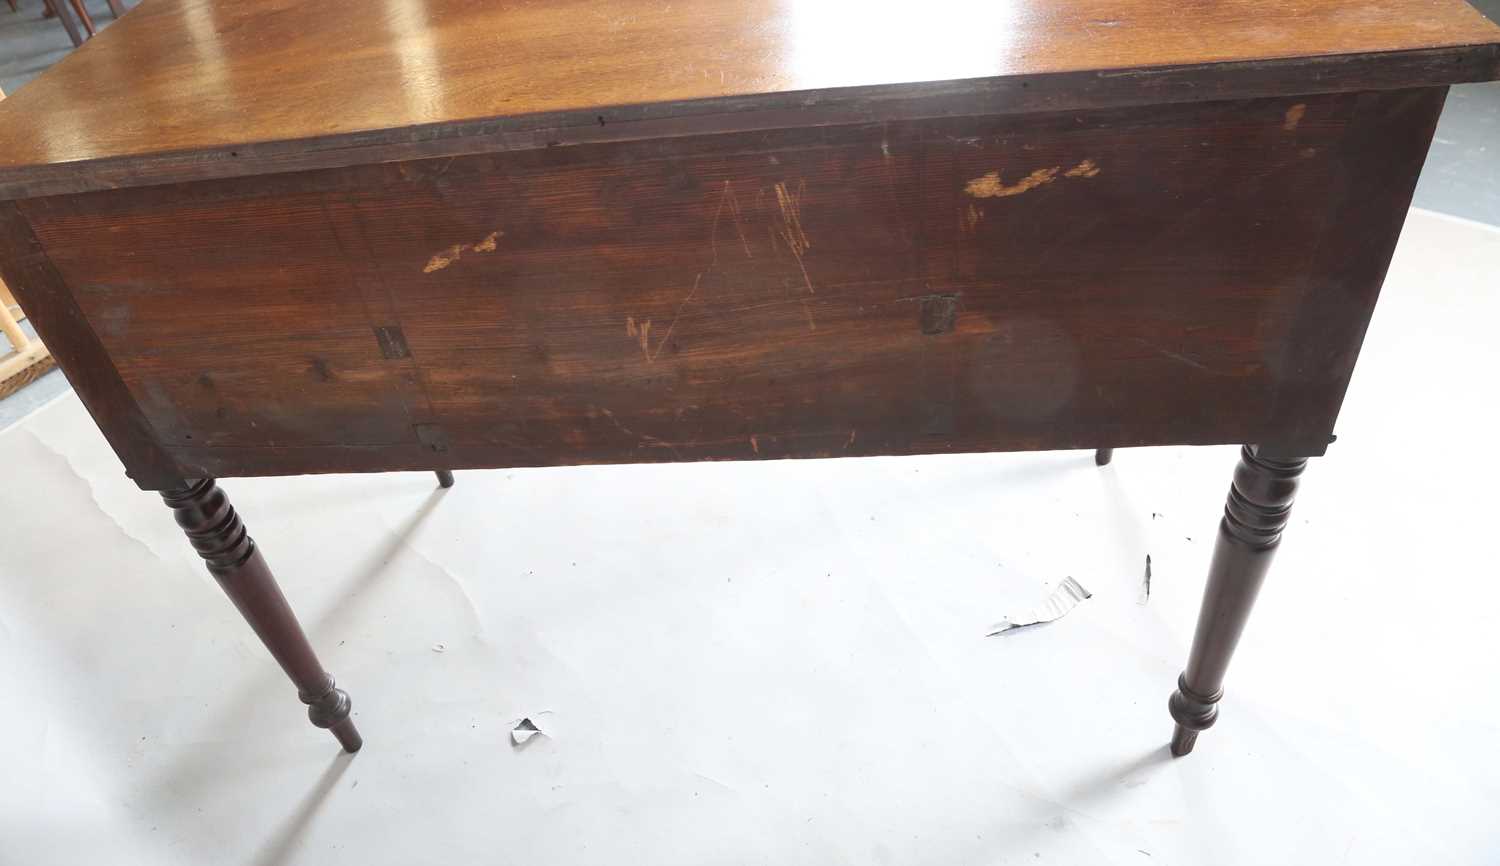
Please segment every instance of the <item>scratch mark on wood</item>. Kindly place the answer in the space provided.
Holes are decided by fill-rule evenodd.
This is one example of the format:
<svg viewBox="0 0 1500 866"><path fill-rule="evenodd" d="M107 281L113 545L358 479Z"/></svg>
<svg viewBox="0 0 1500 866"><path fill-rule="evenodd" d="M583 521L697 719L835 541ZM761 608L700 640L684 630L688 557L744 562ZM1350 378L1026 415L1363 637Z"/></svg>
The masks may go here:
<svg viewBox="0 0 1500 866"><path fill-rule="evenodd" d="M754 435L750 435L749 440L754 454L759 455L758 438Z"/></svg>
<svg viewBox="0 0 1500 866"><path fill-rule="evenodd" d="M651 319L639 324L631 316L627 316L626 331L628 336L636 337L644 356L648 362L654 359L649 349L649 336L652 324Z"/></svg>
<svg viewBox="0 0 1500 866"><path fill-rule="evenodd" d="M795 194L791 193L784 182L776 182L775 189L782 220L779 235L797 262L804 279L804 283L810 294L816 293L804 262L804 253L812 246L801 224L800 202L805 190L805 181L801 181Z"/></svg>
<svg viewBox="0 0 1500 866"><path fill-rule="evenodd" d="M1299 103L1292 106L1286 111L1283 125L1283 129L1288 132L1296 130L1305 116L1307 108L1304 103Z"/></svg>
<svg viewBox="0 0 1500 866"><path fill-rule="evenodd" d="M1075 167L1065 172L1065 176L1071 178L1091 178L1099 175L1101 171L1095 162L1091 159L1085 159Z"/></svg>
<svg viewBox="0 0 1500 866"><path fill-rule="evenodd" d="M984 214L982 210L974 203L970 203L963 217L962 226L966 234L974 234L977 229L977 225L983 220Z"/></svg>
<svg viewBox="0 0 1500 866"><path fill-rule="evenodd" d="M857 431L852 429L851 430L848 439L845 444L844 449L846 451L853 446L856 440Z"/></svg>
<svg viewBox="0 0 1500 866"><path fill-rule="evenodd" d="M805 180L799 184L798 192L794 194L789 191L784 182L776 182L775 189L783 221L782 231L790 249L799 257L811 246L801 224L800 213L800 200L805 190Z"/></svg>
<svg viewBox="0 0 1500 866"><path fill-rule="evenodd" d="M704 274L700 272L695 278L692 289L684 299L680 302L668 327L654 353L647 352L647 362L653 362L658 357L670 338L685 306L694 299L698 291ZM644 334L642 336L643 350L646 346L646 338ZM649 321L646 326L649 328Z"/></svg>
<svg viewBox="0 0 1500 866"><path fill-rule="evenodd" d="M736 233L747 259L753 259L753 253L743 229L742 211L730 180L725 179L710 225L710 262L707 269L698 273L689 292L679 303L668 325L653 350L651 346L650 332L652 323L649 319L640 324L631 316L627 316L626 327L627 335L636 338L648 363L653 363L668 344L687 305L692 302L698 293L705 275L714 272L719 263L718 228L726 210L734 221ZM784 192L784 187L778 183L778 196ZM808 311L810 329L816 329Z"/></svg>
<svg viewBox="0 0 1500 866"><path fill-rule="evenodd" d="M380 326L373 329L383 358L390 360L409 358L411 353L402 328L398 326Z"/></svg>
<svg viewBox="0 0 1500 866"><path fill-rule="evenodd" d="M471 244L456 244L434 254L423 268L423 272L428 274L445 269L460 260L466 252L488 253L496 251L498 238L504 235L504 231L496 230L478 242Z"/></svg>
<svg viewBox="0 0 1500 866"><path fill-rule="evenodd" d="M743 230L741 210L732 187L731 181L727 179L724 182L724 190L720 203L720 212L727 200L735 224L735 228L747 258L754 258ZM716 213L715 222L715 232L717 224L718 216ZM716 260L716 244L715 247L715 262Z"/></svg>
<svg viewBox="0 0 1500 866"><path fill-rule="evenodd" d="M1161 348L1141 338L1133 338L1135 342L1152 350L1163 356L1203 371L1213 373L1212 369L1193 358Z"/></svg>
<svg viewBox="0 0 1500 866"><path fill-rule="evenodd" d="M637 433L624 426L608 408L600 406L599 410L619 430L629 436L640 439L643 443L666 448L672 452L674 456L681 460L681 455L674 444L647 434Z"/></svg>
<svg viewBox="0 0 1500 866"><path fill-rule="evenodd" d="M808 327L810 332L816 331L816 322L810 306L807 300L803 298L802 303L808 323Z"/></svg>

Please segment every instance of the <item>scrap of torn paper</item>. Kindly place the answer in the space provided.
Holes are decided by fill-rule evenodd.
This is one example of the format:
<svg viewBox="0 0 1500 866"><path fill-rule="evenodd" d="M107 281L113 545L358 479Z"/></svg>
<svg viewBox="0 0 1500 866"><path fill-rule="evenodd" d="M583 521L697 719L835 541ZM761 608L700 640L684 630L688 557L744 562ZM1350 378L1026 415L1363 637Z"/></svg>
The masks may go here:
<svg viewBox="0 0 1500 866"><path fill-rule="evenodd" d="M1064 579L1052 593L1043 605L1023 616L1005 619L993 626L986 635L993 636L1028 627L1052 622L1064 616L1076 607L1081 602L1091 598L1092 594L1070 575Z"/></svg>
<svg viewBox="0 0 1500 866"><path fill-rule="evenodd" d="M513 725L510 734L513 746L518 747L524 745L533 738L543 734L530 717L521 719Z"/></svg>
<svg viewBox="0 0 1500 866"><path fill-rule="evenodd" d="M544 731L537 724L538 719L546 721L543 717L552 715L552 710L541 710L510 722L510 745L518 749L536 737L553 737L548 731ZM552 728L549 722L548 728Z"/></svg>

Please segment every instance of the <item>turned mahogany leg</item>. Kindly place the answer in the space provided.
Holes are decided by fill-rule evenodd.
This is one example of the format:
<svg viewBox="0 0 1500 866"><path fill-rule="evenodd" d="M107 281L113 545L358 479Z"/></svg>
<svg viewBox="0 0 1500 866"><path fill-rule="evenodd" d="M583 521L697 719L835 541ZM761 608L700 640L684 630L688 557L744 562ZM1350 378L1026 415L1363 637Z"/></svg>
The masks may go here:
<svg viewBox="0 0 1500 866"><path fill-rule="evenodd" d="M1106 466L1111 462L1114 448L1102 448L1097 450L1096 449L1095 460L1097 466Z"/></svg>
<svg viewBox="0 0 1500 866"><path fill-rule="evenodd" d="M447 470L436 470L436 474L440 487L445 488L450 488L454 485L455 481L453 473Z"/></svg>
<svg viewBox="0 0 1500 866"><path fill-rule="evenodd" d="M362 740L349 716L352 703L345 692L335 687L334 679L322 667L264 559L228 499L213 479L198 479L160 494L214 577L298 689L299 698L309 707L308 715L315 726L329 729L347 752L359 751Z"/></svg>
<svg viewBox="0 0 1500 866"><path fill-rule="evenodd" d="M1198 733L1215 724L1225 674L1289 517L1290 509L1307 459L1270 454L1256 446L1244 446L1220 525L1188 662L1169 701L1169 710L1176 723L1170 751L1178 757L1192 752Z"/></svg>

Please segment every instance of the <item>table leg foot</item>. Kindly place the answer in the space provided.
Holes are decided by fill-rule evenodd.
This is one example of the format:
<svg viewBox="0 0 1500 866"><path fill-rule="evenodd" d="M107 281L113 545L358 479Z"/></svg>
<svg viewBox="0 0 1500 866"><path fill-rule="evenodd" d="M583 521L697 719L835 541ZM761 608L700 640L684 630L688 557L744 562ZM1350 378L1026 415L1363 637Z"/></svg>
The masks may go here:
<svg viewBox="0 0 1500 866"><path fill-rule="evenodd" d="M346 751L357 751L363 742L349 717L351 704L348 694L335 686L332 676L323 669L266 562L229 501L213 479L197 479L160 493L195 549L205 561L212 575L295 685L314 725L330 730Z"/></svg>
<svg viewBox="0 0 1500 866"><path fill-rule="evenodd" d="M450 488L454 485L455 481L453 473L447 470L436 470L436 474L440 487L445 488Z"/></svg>
<svg viewBox="0 0 1500 866"><path fill-rule="evenodd" d="M1111 464L1114 448L1102 448L1095 451L1095 462L1097 466L1105 466Z"/></svg>
<svg viewBox="0 0 1500 866"><path fill-rule="evenodd" d="M1196 743L1198 732L1176 724L1170 746L1171 754L1175 757L1181 757L1191 753Z"/></svg>
<svg viewBox="0 0 1500 866"><path fill-rule="evenodd" d="M1170 747L1175 756L1191 753L1199 733L1215 724L1226 671L1286 525L1301 475L1308 461L1304 458L1267 454L1262 448L1243 447L1220 526L1188 663L1168 704L1176 726Z"/></svg>

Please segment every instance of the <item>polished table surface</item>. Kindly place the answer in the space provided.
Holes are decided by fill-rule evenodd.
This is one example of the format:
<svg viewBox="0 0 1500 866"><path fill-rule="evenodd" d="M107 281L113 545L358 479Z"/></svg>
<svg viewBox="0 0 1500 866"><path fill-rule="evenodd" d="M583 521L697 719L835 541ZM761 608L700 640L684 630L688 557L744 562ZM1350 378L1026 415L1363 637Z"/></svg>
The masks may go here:
<svg viewBox="0 0 1500 866"><path fill-rule="evenodd" d="M0 268L135 483L160 492L214 574L296 684L314 722L358 749L347 697L322 669L216 477L355 471L474 468L1090 448L1245 442L1220 529L1197 635L1171 706L1178 755L1215 721L1226 667L1283 529L1306 460L1326 451L1449 84L1500 78L1500 31L1461 0L1285 0L854 3L408 0L150 0L0 106Z"/></svg>
<svg viewBox="0 0 1500 866"><path fill-rule="evenodd" d="M258 170L255 165L207 166L203 163L301 155L296 166L348 163L373 144L475 134L477 122L505 118L519 131L678 115L795 106L853 87L889 97L911 82L966 82L1096 70L1140 70L1236 63L1282 66L1279 92L1316 92L1337 83L1341 62L1361 56L1444 50L1444 82L1492 77L1496 28L1462 0L1219 0L1209 3L1084 0L932 0L916 4L782 0L570 0L515 2L484 0L330 0L313 5L299 0L150 0L0 107L0 188L35 190L48 165L70 165L62 190ZM1170 99L1150 77L1137 75L1114 86L1114 100L1142 90ZM314 163L306 150L339 151ZM293 142L296 147L248 147Z"/></svg>

